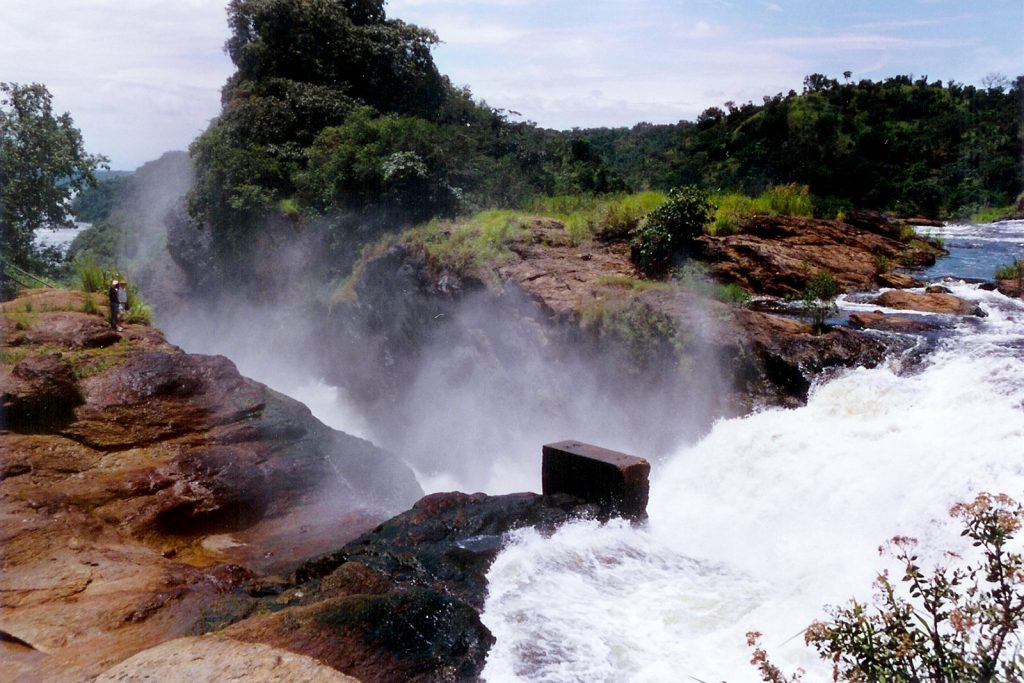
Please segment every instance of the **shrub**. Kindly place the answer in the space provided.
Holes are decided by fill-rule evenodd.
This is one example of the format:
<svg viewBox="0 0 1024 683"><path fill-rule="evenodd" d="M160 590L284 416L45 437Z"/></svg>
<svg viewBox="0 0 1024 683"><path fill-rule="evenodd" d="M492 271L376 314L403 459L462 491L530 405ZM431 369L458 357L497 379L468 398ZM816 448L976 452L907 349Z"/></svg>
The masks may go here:
<svg viewBox="0 0 1024 683"><path fill-rule="evenodd" d="M1020 652L1020 632L1024 616L1024 556L1007 548L1024 521L1024 508L1008 496L982 493L971 502L953 505L949 515L960 520L973 549L982 556L969 564L958 554L946 553L948 559L965 563L961 566L937 567L927 576L918 563L915 539L897 536L882 548L902 564L904 591L883 572L877 577L874 605L870 606L854 600L846 607L831 608L829 622L814 622L805 632L805 641L833 665L834 681L928 681L932 682L1019 681L1024 675L1024 659ZM801 679L799 673L787 679L780 669L771 664L766 653L758 643L759 633L748 633L748 644L755 648L753 660L765 682L774 683Z"/></svg>
<svg viewBox="0 0 1024 683"><path fill-rule="evenodd" d="M95 297L90 293L86 293L83 304L82 311L87 314L94 315L102 315L101 309L97 303Z"/></svg>
<svg viewBox="0 0 1024 683"><path fill-rule="evenodd" d="M1007 280L1020 279L1024 274L1024 260L1015 260L1014 262L1000 266L995 271L994 276L996 280Z"/></svg>
<svg viewBox="0 0 1024 683"><path fill-rule="evenodd" d="M641 272L651 275L663 274L671 265L674 258L677 254L693 248L695 241L704 231L704 227L710 220L716 207L712 202L707 192L694 186L684 186L670 191L667 200L649 214L646 219L632 232L631 249L631 259Z"/></svg>
<svg viewBox="0 0 1024 683"><path fill-rule="evenodd" d="M839 311L834 302L840 291L839 285L832 273L826 270L819 270L808 279L803 296L803 311L809 322L817 333L827 329L825 322L827 318Z"/></svg>
<svg viewBox="0 0 1024 683"><path fill-rule="evenodd" d="M118 278L117 270L99 265L92 253L86 252L81 254L73 261L72 268L77 278L81 291L89 293L96 292L106 292L111 280Z"/></svg>

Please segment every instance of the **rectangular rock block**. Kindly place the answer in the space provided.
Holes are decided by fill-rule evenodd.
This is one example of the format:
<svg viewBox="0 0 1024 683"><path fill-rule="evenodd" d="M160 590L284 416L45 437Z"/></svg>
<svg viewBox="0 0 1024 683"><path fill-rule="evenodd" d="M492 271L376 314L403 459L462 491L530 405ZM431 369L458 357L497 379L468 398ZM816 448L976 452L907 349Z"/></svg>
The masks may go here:
<svg viewBox="0 0 1024 683"><path fill-rule="evenodd" d="M599 506L604 514L632 519L645 519L649 493L650 463L645 459L577 441L568 440L543 446L542 475L543 494L567 493Z"/></svg>

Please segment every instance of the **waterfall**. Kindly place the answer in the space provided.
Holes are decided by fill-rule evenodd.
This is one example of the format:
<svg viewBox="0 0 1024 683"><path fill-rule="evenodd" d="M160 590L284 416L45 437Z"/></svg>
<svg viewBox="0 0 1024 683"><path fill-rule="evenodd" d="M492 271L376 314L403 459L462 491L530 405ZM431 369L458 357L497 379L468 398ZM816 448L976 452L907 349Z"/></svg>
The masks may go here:
<svg viewBox="0 0 1024 683"><path fill-rule="evenodd" d="M802 631L812 620L825 618L824 605L845 604L852 596L870 602L873 578L886 564L877 547L897 533L920 539L924 561L960 544L959 526L947 516L948 507L981 491L1004 492L1021 500L1024 490L1024 302L962 282L948 284L958 296L979 303L989 316L961 321L916 371L900 374L890 367L852 370L814 389L805 408L770 411L719 422L703 440L678 452L652 472L650 518L647 527L579 522L546 539L530 529L516 534L491 568L484 621L497 638L483 675L489 681L597 682L602 681L759 681L743 634L758 629L773 660L789 672L805 667L809 680L830 680L830 670L803 644ZM996 242L1020 251L1024 244L1024 223Z"/></svg>

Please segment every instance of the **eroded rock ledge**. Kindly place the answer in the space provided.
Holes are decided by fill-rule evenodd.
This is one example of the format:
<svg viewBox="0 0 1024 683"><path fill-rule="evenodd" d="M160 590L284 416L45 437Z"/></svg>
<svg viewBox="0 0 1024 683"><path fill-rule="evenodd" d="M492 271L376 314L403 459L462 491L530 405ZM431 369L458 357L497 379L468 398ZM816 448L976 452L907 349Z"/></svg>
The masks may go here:
<svg viewBox="0 0 1024 683"><path fill-rule="evenodd" d="M138 651L174 637L201 634L224 615L211 613L211 604L240 618L246 604L219 600L266 573L291 569L305 558L333 549L416 500L422 493L411 471L393 456L360 439L332 430L315 419L306 407L238 374L233 364L224 357L190 355L167 343L156 329L132 325L118 335L105 326L99 295L40 289L2 305L4 357L0 367L4 428L0 435L0 497L2 501L0 599L1 644L8 680L86 680Z"/></svg>

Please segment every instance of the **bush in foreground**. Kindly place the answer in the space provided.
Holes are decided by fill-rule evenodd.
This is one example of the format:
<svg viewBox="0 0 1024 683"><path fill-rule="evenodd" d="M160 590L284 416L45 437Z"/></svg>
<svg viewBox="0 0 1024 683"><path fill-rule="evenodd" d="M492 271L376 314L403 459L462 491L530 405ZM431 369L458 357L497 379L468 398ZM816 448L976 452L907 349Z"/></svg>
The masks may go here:
<svg viewBox="0 0 1024 683"><path fill-rule="evenodd" d="M954 505L949 514L963 523L963 532L980 558L963 566L936 567L929 576L923 572L918 562L915 539L897 536L879 549L900 561L904 575L898 584L883 571L876 580L874 604L869 606L853 599L848 606L830 608L830 621L813 623L805 632L805 640L824 659L833 662L833 681L866 681L952 683L1024 680L1024 656L1021 652L1021 627L1024 616L1024 556L1010 550L1010 543L1024 521L1024 508L1008 496L982 493L971 502ZM802 671L789 676L772 663L759 643L760 633L750 631L747 644L754 648L752 661L766 683L801 681ZM964 558L952 552L946 554L952 563L964 562Z"/></svg>

